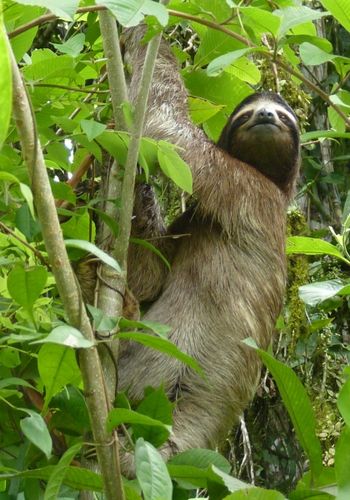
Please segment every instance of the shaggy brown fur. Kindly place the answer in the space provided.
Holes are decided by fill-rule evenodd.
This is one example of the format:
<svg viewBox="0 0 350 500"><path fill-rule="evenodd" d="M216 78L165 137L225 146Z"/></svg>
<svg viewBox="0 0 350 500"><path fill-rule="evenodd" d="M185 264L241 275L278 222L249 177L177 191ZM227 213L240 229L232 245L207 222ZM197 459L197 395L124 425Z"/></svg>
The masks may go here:
<svg viewBox="0 0 350 500"><path fill-rule="evenodd" d="M150 95L144 136L168 140L182 148L181 154L192 170L196 205L186 213L168 230L168 234L189 233L187 237L159 240L161 249L171 261L171 271L167 272L159 257L143 251L142 259L130 254L129 285L137 299L154 301L144 318L172 326L169 337L179 348L197 360L206 371L206 380L177 360L132 342L123 350L119 363L119 390L127 390L131 399L138 402L143 396L145 387L163 384L170 398L177 402L174 414L173 434L161 450L164 458L192 447L215 447L227 433L253 396L259 376L260 364L255 352L243 344L241 340L251 337L264 349L271 341L276 319L281 309L285 285L285 212L298 173L299 153L297 144L290 148L292 159L288 165L276 164L278 144L267 147L254 141L251 146L272 158L268 177L252 166L238 160L213 143L188 119L187 94L167 45L162 43ZM166 232L156 201L149 188L138 188L135 210L134 233L143 238L163 236ZM134 71L130 85L131 99L135 101L145 50L139 43L141 33L134 30L126 42ZM274 172L278 172L278 186L272 180ZM279 172L286 172L285 183Z"/></svg>

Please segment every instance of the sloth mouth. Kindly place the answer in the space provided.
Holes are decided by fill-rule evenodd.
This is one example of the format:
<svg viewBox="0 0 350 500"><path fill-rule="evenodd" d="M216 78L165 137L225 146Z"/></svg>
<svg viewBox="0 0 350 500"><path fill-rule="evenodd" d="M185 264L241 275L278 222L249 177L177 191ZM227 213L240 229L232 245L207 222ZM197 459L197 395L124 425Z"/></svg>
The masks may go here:
<svg viewBox="0 0 350 500"><path fill-rule="evenodd" d="M263 129L267 130L276 129L280 130L280 128L278 124L277 123L266 120L261 121L257 122L256 122L252 124L249 128L249 130L252 129Z"/></svg>

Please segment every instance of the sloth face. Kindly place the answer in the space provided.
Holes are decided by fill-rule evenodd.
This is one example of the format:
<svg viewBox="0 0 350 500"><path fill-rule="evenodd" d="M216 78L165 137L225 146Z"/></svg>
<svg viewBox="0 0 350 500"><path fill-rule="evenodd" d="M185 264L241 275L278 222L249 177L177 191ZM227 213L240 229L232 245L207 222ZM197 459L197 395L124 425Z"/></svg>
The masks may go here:
<svg viewBox="0 0 350 500"><path fill-rule="evenodd" d="M251 95L246 99L235 109L221 135L218 145L232 156L254 167L282 188L288 183L298 161L299 153L299 135L297 119L293 111L278 94L269 93Z"/></svg>

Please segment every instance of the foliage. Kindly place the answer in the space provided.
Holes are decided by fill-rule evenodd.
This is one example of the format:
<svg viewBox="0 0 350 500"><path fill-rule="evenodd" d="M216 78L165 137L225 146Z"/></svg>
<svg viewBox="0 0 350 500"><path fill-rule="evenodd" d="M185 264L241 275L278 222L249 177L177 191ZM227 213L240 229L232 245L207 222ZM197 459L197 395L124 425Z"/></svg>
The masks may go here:
<svg viewBox="0 0 350 500"><path fill-rule="evenodd" d="M234 2L230 0L172 0L167 7L153 0L106 0L97 2L70 0L3 0L0 4L0 147L0 326L0 498L77 498L79 490L93 491L101 499L106 478L86 466L90 457L91 417L81 359L78 363L76 352L91 352L101 341L104 332L118 333L121 342L133 339L176 358L201 374L201 367L166 339L167 326L127 320L95 308L88 309L97 335L94 343L68 320L67 308L57 292L57 283L43 239L43 226L34 207L31 179L22 156L19 131L11 114L11 58L6 31L30 99L37 137L40 141L69 256L73 262L89 252L119 273L123 265L95 245L97 215L115 235L120 228L114 219L102 210L94 185L102 173L106 150L126 171L133 135L129 130L110 130L114 118L106 76L104 47L99 22L101 8L108 7L122 27L134 26L144 19L149 26L148 40L165 28L181 67L189 94L190 117L215 141L234 106L256 88L280 90L300 116L303 132L303 177L296 197L307 221L290 232L286 253L290 256L290 281L285 310L277 325L281 332L275 357L258 349L259 355L274 378L303 451L291 459L292 438L276 435L269 429L272 446L261 450L259 439L252 440L256 488L244 481L254 477L243 472L246 456L240 466L214 451L194 449L175 456L165 465L158 450L170 435L173 409L162 388L149 388L138 408L132 409L125 394L119 394L106 422L97 423L111 435L116 427L125 435L122 443L135 457L137 481L123 481L126 499L185 499L207 495L211 499L253 499L350 498L350 406L349 361L349 271L350 193L347 142L349 138L350 74L350 10L348 0L322 0L318 2L290 0ZM170 179L181 191L192 192L191 174L176 148L165 142L142 138L138 152L139 176L164 191ZM281 446L294 467L285 482L279 479L271 453ZM164 203L170 219L183 201L174 189ZM86 162L91 168L83 173L89 188L80 190L71 182ZM281 408L275 389L257 403ZM122 108L126 123L133 124L134 112L124 101ZM241 472L240 478L231 476L231 467ZM306 386L306 390L291 368L295 369ZM272 390L275 383L265 376ZM248 425L251 437L257 433Z"/></svg>

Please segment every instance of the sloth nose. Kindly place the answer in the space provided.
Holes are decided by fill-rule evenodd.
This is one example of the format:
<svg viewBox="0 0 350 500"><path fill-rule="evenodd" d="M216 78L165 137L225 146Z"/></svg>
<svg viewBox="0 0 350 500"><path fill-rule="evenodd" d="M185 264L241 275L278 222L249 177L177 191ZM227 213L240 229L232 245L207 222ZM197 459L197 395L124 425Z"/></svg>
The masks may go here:
<svg viewBox="0 0 350 500"><path fill-rule="evenodd" d="M261 108L261 109L257 111L256 117L257 117L259 121L264 122L273 122L275 121L275 117L274 112L266 108Z"/></svg>
<svg viewBox="0 0 350 500"><path fill-rule="evenodd" d="M255 115L255 119L256 123L260 124L267 123L275 123L276 121L276 117L274 111L268 108L261 108L256 111Z"/></svg>

